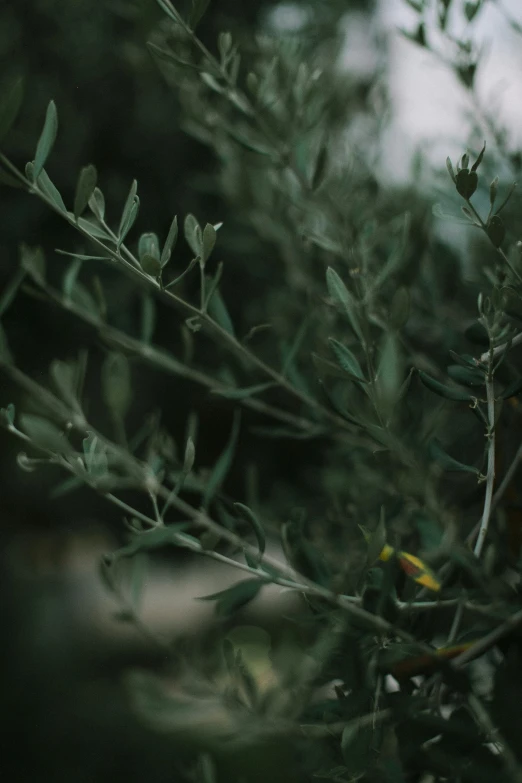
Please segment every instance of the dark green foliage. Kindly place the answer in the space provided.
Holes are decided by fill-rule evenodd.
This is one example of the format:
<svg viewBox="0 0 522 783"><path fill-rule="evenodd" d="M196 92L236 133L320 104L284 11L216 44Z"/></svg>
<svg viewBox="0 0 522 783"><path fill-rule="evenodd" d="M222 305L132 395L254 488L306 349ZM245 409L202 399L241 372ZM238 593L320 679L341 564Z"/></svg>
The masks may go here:
<svg viewBox="0 0 522 783"><path fill-rule="evenodd" d="M73 527L82 514L104 518L117 539L98 572L114 604L113 621L140 633L158 654L124 677L145 737L162 735L179 753L170 777L211 783L309 783L319 778L347 782L522 780L517 705L520 702L520 344L522 285L515 188L505 183L503 164L517 168L492 122L493 145L464 138L456 167L446 158L447 201L459 200L459 221L481 236L482 245L471 246L465 275L458 250L434 238L430 189L386 185L367 146L352 161L338 153L363 117L368 139L382 130L378 74L361 78L339 72L344 13L358 4L336 2L298 6L303 26L291 36L274 28L267 5L246 7L247 24L236 7L200 0L135 2L103 13L114 14L124 31L109 35L92 6L92 38L123 42L116 65L129 84L112 90L111 129L97 123L108 114L101 71L93 69L92 124L70 150L66 139L81 136L67 89L47 73L43 127L19 131L22 81L8 74L0 93L0 185L52 214L37 248L30 207L15 206L24 220L5 220L20 246L18 262L0 295L0 370L9 383L0 422L21 448L15 464L32 475L40 470L54 491L38 501ZM210 625L201 640L171 640L150 626L146 599L151 581L164 568L174 573L198 560L229 568L231 575L217 592L215 586L195 604ZM443 37L458 48L451 70L472 94L479 58L473 44L452 35L452 15L457 5L471 27L484 3L441 0L430 23L424 0L406 0L415 19L407 36L420 47L442 57L436 43ZM93 46L72 46L83 26L64 13L71 45L93 68ZM272 623L271 632L234 634L238 622ZM174 584L167 598L173 609L184 599ZM273 598L295 601L281 613L270 602ZM39 12L57 19L58 11L42 1Z"/></svg>

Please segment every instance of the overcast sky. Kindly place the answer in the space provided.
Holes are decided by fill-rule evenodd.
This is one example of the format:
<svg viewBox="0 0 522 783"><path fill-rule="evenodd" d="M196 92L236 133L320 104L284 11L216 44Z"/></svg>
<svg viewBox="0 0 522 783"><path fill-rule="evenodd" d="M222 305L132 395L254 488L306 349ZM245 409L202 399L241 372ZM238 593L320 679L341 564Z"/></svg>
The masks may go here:
<svg viewBox="0 0 522 783"><path fill-rule="evenodd" d="M455 159L465 146L470 128L465 116L465 108L470 106L467 91L459 85L454 76L429 53L409 41L395 30L400 27L414 31L417 16L403 0L379 0L379 23L388 31L390 68L389 83L394 117L386 143L390 153L386 155L389 176L401 179L409 169L409 162L416 148L420 146L431 162L444 161L448 154ZM483 43L485 47L482 64L477 74L477 92L483 106L492 108L494 116L508 128L508 139L515 147L522 144L522 37L512 30L493 2L487 2L471 26L473 40ZM502 0L502 5L511 16L522 25L522 0ZM464 19L457 14L452 18L452 30L459 31L464 29ZM454 5L457 12L463 5L462 0L458 0Z"/></svg>

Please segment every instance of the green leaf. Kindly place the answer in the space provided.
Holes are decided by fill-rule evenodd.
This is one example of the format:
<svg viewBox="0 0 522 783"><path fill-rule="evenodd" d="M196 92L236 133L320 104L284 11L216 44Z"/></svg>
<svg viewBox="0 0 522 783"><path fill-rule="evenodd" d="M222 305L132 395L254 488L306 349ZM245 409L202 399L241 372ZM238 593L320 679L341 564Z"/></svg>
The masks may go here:
<svg viewBox="0 0 522 783"><path fill-rule="evenodd" d="M156 278L161 271L159 240L157 235L153 232L141 234L138 246L138 253L140 264L144 272Z"/></svg>
<svg viewBox="0 0 522 783"><path fill-rule="evenodd" d="M187 243L195 255L203 259L203 236L201 228L196 218L191 214L187 214L184 221L184 235Z"/></svg>
<svg viewBox="0 0 522 783"><path fill-rule="evenodd" d="M328 431L324 426L319 425L307 431L296 430L289 427L261 426L253 426L249 427L249 431L261 437L275 439L307 440L321 437Z"/></svg>
<svg viewBox="0 0 522 783"><path fill-rule="evenodd" d="M221 396L227 399L239 400L247 398L271 388L279 385L275 382L267 382L261 384L253 385L249 387L224 389L212 389L211 393Z"/></svg>
<svg viewBox="0 0 522 783"><path fill-rule="evenodd" d="M328 291L331 297L342 306L355 333L364 344L364 337L358 311L358 305L356 300L348 290L339 276L332 267L328 267L326 276Z"/></svg>
<svg viewBox="0 0 522 783"><path fill-rule="evenodd" d="M321 551L307 539L304 524L304 518L284 522L281 528L281 541L284 553L293 568L311 580L323 587L329 588L332 580L332 571L326 559Z"/></svg>
<svg viewBox="0 0 522 783"><path fill-rule="evenodd" d="M97 172L94 165L90 164L81 169L79 177L77 182L74 200L74 205L73 210L76 221L86 208L90 201L95 189L97 180Z"/></svg>
<svg viewBox="0 0 522 783"><path fill-rule="evenodd" d="M78 275L78 274L84 262L80 259L74 259L69 265L63 277L62 289L64 300L67 302L72 299L73 293Z"/></svg>
<svg viewBox="0 0 522 783"><path fill-rule="evenodd" d="M164 245L161 253L160 262L162 268L167 264L170 259L172 250L175 248L178 236L178 220L176 214L173 219Z"/></svg>
<svg viewBox="0 0 522 783"><path fill-rule="evenodd" d="M216 612L219 616L224 617L229 616L253 600L264 585L265 581L254 578L241 581L226 589L213 594L200 597L196 600L212 601L216 601Z"/></svg>
<svg viewBox="0 0 522 783"><path fill-rule="evenodd" d="M487 222L486 231L488 236L495 248L500 248L505 237L506 230L502 219L496 214Z"/></svg>
<svg viewBox="0 0 522 783"><path fill-rule="evenodd" d="M472 166L471 168L471 172L475 172L480 165L483 159L484 154L486 149L486 141L484 141L483 147L477 158L475 162Z"/></svg>
<svg viewBox="0 0 522 783"><path fill-rule="evenodd" d="M467 200L473 195L476 190L478 183L478 175L473 171L470 172L467 168L463 168L456 174L456 187L459 194Z"/></svg>
<svg viewBox="0 0 522 783"><path fill-rule="evenodd" d="M403 378L403 364L396 335L392 331L384 334L377 370L377 378L379 394L379 398L386 408L388 415L392 411L398 400L400 390Z"/></svg>
<svg viewBox="0 0 522 783"><path fill-rule="evenodd" d="M203 264L207 261L211 254L214 248L216 241L217 237L217 233L213 225L207 223L203 231L202 244L202 254Z"/></svg>
<svg viewBox="0 0 522 783"><path fill-rule="evenodd" d="M466 0L464 7L464 11L468 22L472 22L476 15L480 10L482 6L482 0Z"/></svg>
<svg viewBox="0 0 522 783"><path fill-rule="evenodd" d="M71 292L71 301L80 309L86 311L89 315L97 320L100 320L100 312L96 302L85 286L84 286L79 282L77 280Z"/></svg>
<svg viewBox="0 0 522 783"><path fill-rule="evenodd" d="M22 429L31 439L37 445L49 451L61 454L67 453L71 451L72 447L59 428L54 424L48 420L40 416L31 414L21 414L20 419L20 424Z"/></svg>
<svg viewBox="0 0 522 783"><path fill-rule="evenodd" d="M474 369L470 367L464 367L460 365L449 365L447 368L448 375L454 380L464 385L471 386L483 386L485 383L485 377L484 373L477 369Z"/></svg>
<svg viewBox="0 0 522 783"><path fill-rule="evenodd" d="M195 458L195 446L193 438L189 435L187 438L185 450L184 455L183 470L183 474L187 475L191 471L194 464Z"/></svg>
<svg viewBox="0 0 522 783"><path fill-rule="evenodd" d="M52 361L50 368L50 374L53 382L57 390L64 401L70 405L73 410L79 411L80 407L78 402L76 386L77 382L77 370L76 365L72 362L67 362L56 359Z"/></svg>
<svg viewBox="0 0 522 783"><path fill-rule="evenodd" d="M218 288L217 287L208 303L208 313L214 321L215 321L228 333L235 337L235 331L227 308Z"/></svg>
<svg viewBox="0 0 522 783"><path fill-rule="evenodd" d="M266 538L264 530L256 514L247 506L235 501L234 506L243 512L245 517L252 527L256 537L259 549L260 559L264 552L266 547Z"/></svg>
<svg viewBox="0 0 522 783"><path fill-rule="evenodd" d="M200 755L198 761L198 783L217 783L217 775L215 762L210 754L205 752Z"/></svg>
<svg viewBox="0 0 522 783"><path fill-rule="evenodd" d="M26 272L22 267L18 267L0 295L0 318L4 315L14 300L22 282L25 278Z"/></svg>
<svg viewBox="0 0 522 783"><path fill-rule="evenodd" d="M7 426L11 426L14 425L15 417L15 406L13 403L9 403L6 408L2 408L0 412L5 420Z"/></svg>
<svg viewBox="0 0 522 783"><path fill-rule="evenodd" d="M446 166L449 174L454 183L456 183L456 178L454 170L450 159L449 156L446 159Z"/></svg>
<svg viewBox="0 0 522 783"><path fill-rule="evenodd" d="M340 366L354 379L366 382L362 369L357 359L349 349L334 338L328 338L328 341L335 355Z"/></svg>
<svg viewBox="0 0 522 783"><path fill-rule="evenodd" d="M92 478L97 479L106 476L108 472L108 465L107 450L104 444L100 442L97 436L90 432L87 437L83 439L82 444L84 455L85 465L88 473Z"/></svg>
<svg viewBox="0 0 522 783"><path fill-rule="evenodd" d="M136 219L139 208L139 198L137 195L137 181L133 180L127 199L125 203L120 222L118 233L118 247L119 247L132 227Z"/></svg>
<svg viewBox="0 0 522 783"><path fill-rule="evenodd" d="M191 522L184 522L164 526L132 536L129 544L117 550L110 555L110 559L117 559L136 555L137 553L149 551L171 545L178 546L178 533L182 532L191 527Z"/></svg>
<svg viewBox="0 0 522 783"><path fill-rule="evenodd" d="M16 119L20 109L23 96L23 88L24 86L22 77L17 77L2 91L2 95L0 99L0 142L3 140L13 125Z"/></svg>
<svg viewBox="0 0 522 783"><path fill-rule="evenodd" d="M472 401L474 396L462 390L446 386L430 376L422 370L418 370L419 377L424 385L436 394L447 399L459 401Z"/></svg>
<svg viewBox="0 0 522 783"><path fill-rule="evenodd" d="M224 32L220 32L218 36L218 49L220 54L221 62L226 63L227 59L227 55L231 52L233 42L231 33L228 31Z"/></svg>
<svg viewBox="0 0 522 783"><path fill-rule="evenodd" d="M428 445L428 451L431 458L448 471L463 472L468 472L480 476L480 472L478 468L459 462L444 451L437 440L433 438Z"/></svg>
<svg viewBox="0 0 522 783"><path fill-rule="evenodd" d="M235 412L231 433L226 446L216 463L206 483L202 500L203 507L207 509L213 497L220 489L230 468L233 458L239 432L240 424L240 414Z"/></svg>
<svg viewBox="0 0 522 783"><path fill-rule="evenodd" d="M36 181L41 173L54 144L56 138L58 127L58 117L55 103L52 99L48 105L43 129L37 145L34 162L33 177Z"/></svg>
<svg viewBox="0 0 522 783"><path fill-rule="evenodd" d="M317 190L324 180L328 159L328 147L324 142L320 148L315 163L311 181L311 187L313 191Z"/></svg>
<svg viewBox="0 0 522 783"><path fill-rule="evenodd" d="M192 30L195 30L198 24L207 10L211 0L190 0L191 4L191 10L189 14L189 24Z"/></svg>
<svg viewBox="0 0 522 783"><path fill-rule="evenodd" d="M128 360L124 354L117 352L112 352L107 355L102 367L102 388L105 402L115 416L123 420L125 417L130 407L132 399L132 393L130 379L130 370Z"/></svg>
<svg viewBox="0 0 522 783"><path fill-rule="evenodd" d="M56 187L49 177L44 168L42 170L38 177L37 182L38 187L59 210L65 213L68 213L66 207L61 195Z"/></svg>
<svg viewBox="0 0 522 783"><path fill-rule="evenodd" d="M103 221L105 213L105 200L102 191L96 186L88 202L89 207L95 216L98 220Z"/></svg>
<svg viewBox="0 0 522 783"><path fill-rule="evenodd" d="M113 238L106 230L106 229L96 224L93 219L80 217L78 219L78 224L89 236L107 241L114 242Z"/></svg>
<svg viewBox="0 0 522 783"><path fill-rule="evenodd" d="M154 257L159 262L160 257L159 244L159 240L157 234L153 232L147 232L140 236L138 244L138 255L140 262L145 255L149 255Z"/></svg>
<svg viewBox="0 0 522 783"><path fill-rule="evenodd" d="M490 184L489 193L490 204L492 208L495 202L498 190L499 178L497 175Z"/></svg>
<svg viewBox="0 0 522 783"><path fill-rule="evenodd" d="M461 366L477 370L478 368L476 359L470 354L458 354L454 351L450 349L449 353L453 360Z"/></svg>
<svg viewBox="0 0 522 783"><path fill-rule="evenodd" d="M20 247L20 262L22 267L28 274L38 285L43 286L45 285L45 258L41 247L31 248L24 243L22 243Z"/></svg>

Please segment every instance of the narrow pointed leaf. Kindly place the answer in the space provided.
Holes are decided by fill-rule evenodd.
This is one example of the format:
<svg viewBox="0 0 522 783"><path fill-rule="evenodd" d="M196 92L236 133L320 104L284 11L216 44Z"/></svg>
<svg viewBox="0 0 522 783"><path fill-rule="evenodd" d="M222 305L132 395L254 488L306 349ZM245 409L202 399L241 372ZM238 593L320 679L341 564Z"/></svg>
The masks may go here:
<svg viewBox="0 0 522 783"><path fill-rule="evenodd" d="M33 174L33 179L38 179L51 151L56 138L58 127L58 117L55 103L51 100L47 108L44 126L37 145L35 156Z"/></svg>
<svg viewBox="0 0 522 783"><path fill-rule="evenodd" d="M219 289L216 289L208 304L208 314L227 332L233 336L235 336L234 328L227 308L224 301L221 296Z"/></svg>
<svg viewBox="0 0 522 783"><path fill-rule="evenodd" d="M118 236L119 242L121 243L130 230L136 218L139 206L139 199L137 195L137 181L133 180L122 214L119 227Z"/></svg>
<svg viewBox="0 0 522 783"><path fill-rule="evenodd" d="M364 338L357 308L357 303L353 296L348 290L339 276L332 267L329 267L326 274L327 284L329 294L336 302L342 306L354 331L361 341L364 342Z"/></svg>
<svg viewBox="0 0 522 783"><path fill-rule="evenodd" d="M256 514L247 506L236 501L233 505L242 512L244 517L250 524L255 534L259 549L259 555L262 556L266 547L266 538L264 530Z"/></svg>
<svg viewBox="0 0 522 783"><path fill-rule="evenodd" d="M207 261L211 254L215 245L217 236L216 231L212 225L207 223L203 231L202 244L203 258L203 262Z"/></svg>
<svg viewBox="0 0 522 783"><path fill-rule="evenodd" d="M52 422L40 416L31 414L21 414L20 419L20 424L22 429L34 442L37 445L52 452L63 454L71 451L72 447L60 429Z"/></svg>
<svg viewBox="0 0 522 783"><path fill-rule="evenodd" d="M131 538L129 543L111 554L111 559L116 559L124 557L130 557L140 552L145 552L171 545L178 546L178 533L182 532L191 527L191 522L185 523L177 523L160 527L156 529L137 534Z"/></svg>
<svg viewBox="0 0 522 783"><path fill-rule="evenodd" d="M345 346L334 338L329 338L328 340L340 366L350 375L356 379L363 381L365 381L364 375L361 367L357 359L351 351Z"/></svg>
<svg viewBox="0 0 522 783"><path fill-rule="evenodd" d="M194 254L202 258L203 256L203 237L201 228L196 218L191 214L187 214L184 221L184 235L188 245Z"/></svg>
<svg viewBox="0 0 522 783"><path fill-rule="evenodd" d="M81 169L76 188L75 194L73 211L76 219L84 212L95 190L97 179L97 172L95 167L91 163Z"/></svg>
<svg viewBox="0 0 522 783"><path fill-rule="evenodd" d="M39 188L52 202L60 211L66 213L67 209L61 195L56 187L49 177L44 168L38 176L37 183Z"/></svg>
<svg viewBox="0 0 522 783"><path fill-rule="evenodd" d="M248 398L264 391L278 385L276 382L268 382L264 383L242 388L219 389L211 389L212 393L223 397L227 399L239 400Z"/></svg>
<svg viewBox="0 0 522 783"><path fill-rule="evenodd" d="M241 581L226 589L210 595L199 597L198 600L209 601L216 601L216 612L219 616L224 617L230 615L250 602L256 597L263 586L265 582L258 579L254 578Z"/></svg>
<svg viewBox="0 0 522 783"><path fill-rule="evenodd" d="M447 471L466 472L472 473L478 476L480 475L480 471L474 466L467 465L458 461L449 455L440 445L437 440L433 439L429 444L428 449L430 456Z"/></svg>
<svg viewBox="0 0 522 783"><path fill-rule="evenodd" d="M170 259L172 250L175 248L178 236L178 220L176 214L173 219L164 245L161 253L160 262L162 269L167 264Z"/></svg>
<svg viewBox="0 0 522 783"><path fill-rule="evenodd" d="M103 220L105 213L105 200L102 191L97 187L95 187L91 196L88 202L89 207L98 220Z"/></svg>
<svg viewBox="0 0 522 783"><path fill-rule="evenodd" d="M424 385L436 394L447 399L459 401L471 401L474 397L470 394L462 390L444 385L421 370L418 370L419 377Z"/></svg>

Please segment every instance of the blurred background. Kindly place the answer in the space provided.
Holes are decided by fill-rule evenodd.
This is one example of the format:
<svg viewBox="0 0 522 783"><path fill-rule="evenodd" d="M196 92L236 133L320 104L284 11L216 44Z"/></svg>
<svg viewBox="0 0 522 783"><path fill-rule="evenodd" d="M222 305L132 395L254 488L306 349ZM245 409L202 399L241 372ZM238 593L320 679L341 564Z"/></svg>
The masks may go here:
<svg viewBox="0 0 522 783"><path fill-rule="evenodd" d="M49 171L64 196L71 200L79 167L94 162L113 220L118 216L133 177L138 180L141 199L140 226L164 235L174 214L194 213L203 222L220 223L219 252L228 267L222 291L235 321L245 333L261 316L273 320L282 335L296 330L284 285L290 264L286 245L272 231L264 239L250 221L239 176L223 180L224 161L187 130L187 107L150 56L145 44L160 32L164 14L153 0L107 1L22 0L0 4L0 84L21 73L27 82L23 111L3 150L19 167L32 158L49 99L56 100L61 129ZM18 444L0 431L0 531L2 538L2 694L10 781L76 782L189 780L194 772L180 744L143 726L130 709L122 679L131 666L161 667L165 654L134 628L113 619L118 607L98 577L99 557L124 541L120 515L86 489L52 497L61 477L48 470L25 473L17 465ZM432 203L449 197L443 160L460 156L469 140L488 138L488 114L508 130L501 140L513 152L521 145L522 82L512 76L519 72L522 49L507 15L522 24L519 1L485 2L472 34L486 56L472 96L443 63L400 33L415 31L416 13L404 0L337 0L284 3L248 0L213 0L199 29L202 39L214 50L218 33L229 29L242 48L256 33L275 38L317 34L338 76L337 97L344 110L332 108L332 121L346 122L345 152L358 159L367 191L379 195L379 207L386 216L392 203L413 211L418 256L430 237L444 237L443 258L461 253L459 275L474 277L466 261L475 241L461 225L442 226L431 215ZM242 438L226 487L229 496L240 499L253 492L275 517L306 504L319 516L323 505L317 493L327 452L315 443ZM218 630L211 605L193 600L233 582L232 571L168 552L148 569L141 613L144 621L163 639L197 639L202 651ZM103 419L98 377L106 349L95 333L66 313L22 292L3 320L18 366L44 384L51 359L75 356L79 345L88 346L90 413ZM180 445L191 411L199 415L199 449L210 466L224 447L232 422L232 408L184 379L168 379L137 366L133 370L133 402L128 426L135 426L154 410L162 409L162 422ZM60 279L64 259L54 249L82 250L74 233L42 204L21 191L2 187L0 289L7 285L17 266L20 242L43 247L51 279ZM300 603L294 596L274 588L237 619L240 625L264 627L274 640L287 639ZM142 306L132 286L122 277L103 272L117 327L133 334ZM180 349L179 320L172 312L158 312L155 342ZM1 377L0 404L24 402L19 390ZM513 178L520 164L514 153L510 162L498 155L499 174ZM211 361L213 346L202 347L201 362ZM250 413L244 429L262 423ZM330 475L330 486L338 487L343 475ZM465 23L456 15L456 30Z"/></svg>

